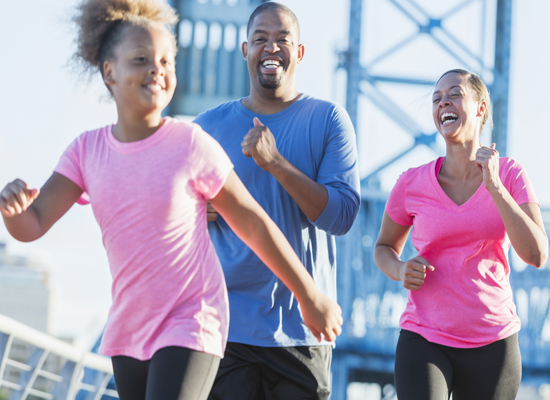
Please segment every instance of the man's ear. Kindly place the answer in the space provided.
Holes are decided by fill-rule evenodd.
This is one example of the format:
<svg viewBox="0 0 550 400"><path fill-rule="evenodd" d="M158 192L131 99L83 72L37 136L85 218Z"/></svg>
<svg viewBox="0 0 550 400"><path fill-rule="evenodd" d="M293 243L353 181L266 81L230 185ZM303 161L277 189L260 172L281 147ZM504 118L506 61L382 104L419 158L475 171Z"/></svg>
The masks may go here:
<svg viewBox="0 0 550 400"><path fill-rule="evenodd" d="M103 64L103 79L106 85L109 86L113 84L115 82L113 74L113 68L112 64L108 61L106 60Z"/></svg>
<svg viewBox="0 0 550 400"><path fill-rule="evenodd" d="M242 44L241 48L244 59L247 60L248 43L245 40Z"/></svg>
<svg viewBox="0 0 550 400"><path fill-rule="evenodd" d="M298 57L297 62L299 63L303 60L305 52L305 48L303 44L299 44L298 47Z"/></svg>

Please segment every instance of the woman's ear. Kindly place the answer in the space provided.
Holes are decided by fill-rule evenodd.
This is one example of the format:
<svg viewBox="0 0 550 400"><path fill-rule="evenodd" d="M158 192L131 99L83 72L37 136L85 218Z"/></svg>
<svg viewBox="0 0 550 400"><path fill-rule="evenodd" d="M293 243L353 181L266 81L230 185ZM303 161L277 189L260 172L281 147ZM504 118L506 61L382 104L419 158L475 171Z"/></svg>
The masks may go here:
<svg viewBox="0 0 550 400"><path fill-rule="evenodd" d="M480 101L478 105L478 116L482 116L484 115L486 111L487 105L486 101Z"/></svg>

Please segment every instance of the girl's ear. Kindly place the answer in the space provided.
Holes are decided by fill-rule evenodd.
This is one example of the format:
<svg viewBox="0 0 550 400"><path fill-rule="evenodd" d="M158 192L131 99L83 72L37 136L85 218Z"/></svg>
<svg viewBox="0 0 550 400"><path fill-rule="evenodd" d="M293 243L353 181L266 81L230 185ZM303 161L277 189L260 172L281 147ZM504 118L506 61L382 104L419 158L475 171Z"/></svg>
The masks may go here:
<svg viewBox="0 0 550 400"><path fill-rule="evenodd" d="M115 82L113 74L113 67L111 63L110 62L106 60L103 65L103 77L105 84L109 86L113 84Z"/></svg>

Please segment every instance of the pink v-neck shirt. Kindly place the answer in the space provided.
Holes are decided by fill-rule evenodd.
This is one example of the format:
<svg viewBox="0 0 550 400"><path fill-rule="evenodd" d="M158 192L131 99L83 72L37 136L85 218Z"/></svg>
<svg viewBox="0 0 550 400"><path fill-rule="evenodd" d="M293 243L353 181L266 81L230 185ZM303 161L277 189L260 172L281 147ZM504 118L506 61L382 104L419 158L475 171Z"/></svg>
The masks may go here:
<svg viewBox="0 0 550 400"><path fill-rule="evenodd" d="M112 134L112 126L86 132L80 136L68 147L55 170L77 184L84 191L79 204L90 203L100 227L113 278L111 307L100 350L102 354L110 356L122 355L144 360L150 359L158 349L170 346L180 346L222 357L228 332L228 301L223 273L207 230L206 201L216 195L223 186L233 166L221 146L198 126L166 118L164 123L152 136L140 141L125 143L117 141Z"/></svg>
<svg viewBox="0 0 550 400"><path fill-rule="evenodd" d="M418 291L408 291L408 303L400 321L401 328L418 333L429 341L443 345L460 348L470 348L479 347L510 336L520 330L520 321L517 315L509 280L510 268L508 260L510 241L493 199L482 184L467 202L459 206L446 195L437 181L437 175L443 158L439 158L428 164L408 170L401 175L391 193L386 206L386 212L393 221L400 225L413 226L411 239L420 256L428 260L436 269L432 272L428 271L424 283ZM517 204L538 203L530 182L523 168L515 161L509 158L500 158L500 179Z"/></svg>

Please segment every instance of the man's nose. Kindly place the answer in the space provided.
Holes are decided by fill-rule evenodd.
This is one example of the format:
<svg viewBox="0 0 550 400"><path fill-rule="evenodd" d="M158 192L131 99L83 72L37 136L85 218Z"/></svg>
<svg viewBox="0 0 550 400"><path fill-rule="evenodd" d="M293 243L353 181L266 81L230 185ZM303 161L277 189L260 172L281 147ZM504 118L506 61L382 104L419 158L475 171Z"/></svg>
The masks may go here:
<svg viewBox="0 0 550 400"><path fill-rule="evenodd" d="M274 41L269 41L266 43L265 50L269 52L273 52L273 53L279 50L279 48L276 42Z"/></svg>

